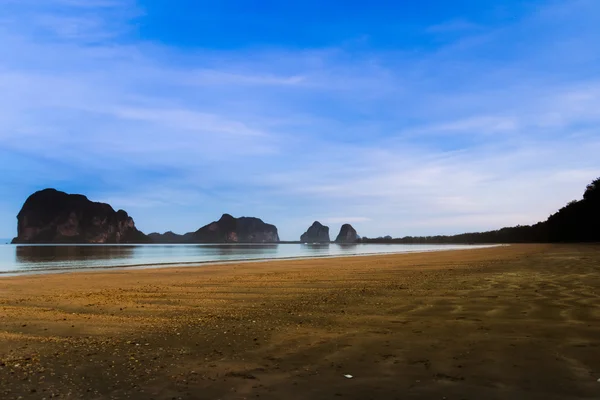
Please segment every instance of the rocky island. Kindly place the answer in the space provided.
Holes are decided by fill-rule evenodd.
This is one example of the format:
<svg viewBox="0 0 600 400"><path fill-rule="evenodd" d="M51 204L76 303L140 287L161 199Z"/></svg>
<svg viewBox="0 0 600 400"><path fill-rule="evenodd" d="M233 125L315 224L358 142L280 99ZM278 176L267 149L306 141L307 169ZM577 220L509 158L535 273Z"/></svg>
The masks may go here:
<svg viewBox="0 0 600 400"><path fill-rule="evenodd" d="M356 243L360 238L355 229L349 224L344 224L341 228L339 233L335 241L337 243Z"/></svg>
<svg viewBox="0 0 600 400"><path fill-rule="evenodd" d="M206 225L194 232L187 233L184 235L179 235L169 232L162 234L153 233L149 235L155 243L275 243L279 242L278 232L276 226L263 222L261 219L252 217L244 217L236 218L228 214L223 214L219 220Z"/></svg>
<svg viewBox="0 0 600 400"><path fill-rule="evenodd" d="M277 228L273 225L265 223L261 219L252 217L244 217L236 218L228 214L223 214L219 220L206 225L193 233L192 237L194 242L207 243L272 243L279 242L279 238Z"/></svg>
<svg viewBox="0 0 600 400"><path fill-rule="evenodd" d="M308 229L305 233L301 235L300 242L316 243L330 243L329 228L330 227L322 225L319 221L315 221Z"/></svg>
<svg viewBox="0 0 600 400"><path fill-rule="evenodd" d="M151 240L136 228L133 219L123 210L116 211L108 204L90 201L87 197L77 194L70 194L52 189L45 189L32 194L25 202L17 217L18 221L17 236L11 242L15 244L44 243L101 244L134 243L147 243Z"/></svg>

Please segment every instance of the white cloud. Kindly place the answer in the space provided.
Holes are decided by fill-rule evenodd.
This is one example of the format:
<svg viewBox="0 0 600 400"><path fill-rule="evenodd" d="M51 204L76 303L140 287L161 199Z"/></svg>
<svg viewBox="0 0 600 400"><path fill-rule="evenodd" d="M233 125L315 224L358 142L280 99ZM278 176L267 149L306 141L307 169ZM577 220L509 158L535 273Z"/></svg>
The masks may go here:
<svg viewBox="0 0 600 400"><path fill-rule="evenodd" d="M491 153L475 149L458 153L449 158L442 157L426 161L427 157L415 149L389 148L389 154L402 161L396 161L391 157L379 157L379 161L366 157L349 158L349 163L319 175L320 165L288 176L277 176L273 183L277 190L294 196L319 198L323 204L334 204L332 208L322 207L321 212L334 211L363 216L360 222L373 221L362 225L364 236L377 236L385 232L396 235L421 234L434 234L437 220L440 234L483 229L494 229L509 225L533 223L542 220L572 199L581 198L585 185L600 174L600 167L593 157L600 148L600 139L593 141L572 141L541 141L519 146L518 150L505 153ZM370 169L348 175L346 171L363 165L368 158ZM331 222L343 223L342 219ZM356 149L356 155L360 154L360 149Z"/></svg>

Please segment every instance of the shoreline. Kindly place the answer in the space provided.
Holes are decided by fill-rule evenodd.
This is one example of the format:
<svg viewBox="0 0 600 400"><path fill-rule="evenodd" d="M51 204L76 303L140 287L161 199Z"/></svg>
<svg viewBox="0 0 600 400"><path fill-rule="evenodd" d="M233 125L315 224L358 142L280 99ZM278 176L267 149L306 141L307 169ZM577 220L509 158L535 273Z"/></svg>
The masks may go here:
<svg viewBox="0 0 600 400"><path fill-rule="evenodd" d="M145 263L125 265L105 266L95 266L79 268L64 268L46 269L38 271L28 271L18 272L0 271L0 279L23 276L39 275L69 274L91 272L105 272L125 270L151 270L175 268L179 267L192 268L216 265L240 264L283 261L346 258L394 255L440 252L473 250L490 248L512 246L509 244L486 244L478 245L460 245L465 247L446 249L434 249L410 250L395 252L378 252L370 253L325 255L280 257L247 259L238 259L218 261L219 260L209 261L172 262L160 263ZM454 244L438 245L441 246L458 246ZM42 246L54 246L48 244Z"/></svg>

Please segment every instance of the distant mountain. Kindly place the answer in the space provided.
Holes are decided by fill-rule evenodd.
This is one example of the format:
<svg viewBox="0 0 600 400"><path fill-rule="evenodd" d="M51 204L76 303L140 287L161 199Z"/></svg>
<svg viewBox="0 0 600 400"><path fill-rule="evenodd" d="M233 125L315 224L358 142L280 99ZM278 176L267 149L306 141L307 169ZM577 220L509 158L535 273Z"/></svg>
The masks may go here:
<svg viewBox="0 0 600 400"><path fill-rule="evenodd" d="M252 217L244 217L236 218L228 214L223 214L220 219L204 226L196 231L180 235L170 232L163 234L153 233L148 236L156 243L274 243L279 242L278 230L275 226L264 222L261 219Z"/></svg>
<svg viewBox="0 0 600 400"><path fill-rule="evenodd" d="M320 243L329 243L330 241L329 231L329 227L323 225L319 222L315 221L308 229L305 233L301 235L300 242Z"/></svg>
<svg viewBox="0 0 600 400"><path fill-rule="evenodd" d="M192 243L192 233L188 233L184 235L177 234L172 232L173 231L168 231L163 234L157 233L152 233L148 234L148 236L152 242L157 243L162 243L166 244L173 243L171 244L182 243Z"/></svg>
<svg viewBox="0 0 600 400"><path fill-rule="evenodd" d="M7 238L0 238L0 244L6 244L11 243L11 239Z"/></svg>
<svg viewBox="0 0 600 400"><path fill-rule="evenodd" d="M571 202L552 215L545 221L532 225L508 227L492 231L473 233L467 233L450 236L406 237L394 239L373 239L361 238L361 243L493 243L558 242L600 242L600 177L588 185L581 200Z"/></svg>
<svg viewBox="0 0 600 400"><path fill-rule="evenodd" d="M223 214L219 220L204 226L192 234L192 241L198 243L268 243L279 242L279 238L277 228L273 225L264 223L260 218L246 217L235 218L228 214Z"/></svg>
<svg viewBox="0 0 600 400"><path fill-rule="evenodd" d="M18 223L18 236L11 242L19 244L30 243L146 243L150 241L148 237L136 229L133 219L123 210L115 211L110 205L91 201L85 196L76 194L70 194L52 189L46 189L32 194L25 202L17 217Z"/></svg>

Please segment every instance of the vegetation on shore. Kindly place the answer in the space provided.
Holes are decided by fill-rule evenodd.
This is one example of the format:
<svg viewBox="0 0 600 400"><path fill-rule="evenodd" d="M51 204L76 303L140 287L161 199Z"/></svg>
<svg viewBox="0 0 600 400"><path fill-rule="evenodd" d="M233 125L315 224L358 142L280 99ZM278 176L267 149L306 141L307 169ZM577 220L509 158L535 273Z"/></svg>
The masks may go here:
<svg viewBox="0 0 600 400"><path fill-rule="evenodd" d="M357 241L361 243L389 243L422 244L435 243L439 244L478 243L544 243L567 242L600 242L600 178L597 178L587 186L582 199L570 202L557 212L553 214L545 221L530 225L508 227L492 231L460 234L449 236L440 235L436 236L392 238L388 237L371 239L364 237Z"/></svg>

